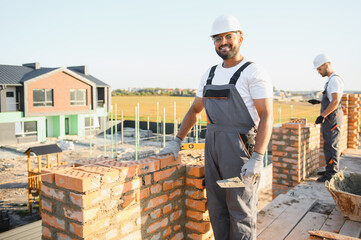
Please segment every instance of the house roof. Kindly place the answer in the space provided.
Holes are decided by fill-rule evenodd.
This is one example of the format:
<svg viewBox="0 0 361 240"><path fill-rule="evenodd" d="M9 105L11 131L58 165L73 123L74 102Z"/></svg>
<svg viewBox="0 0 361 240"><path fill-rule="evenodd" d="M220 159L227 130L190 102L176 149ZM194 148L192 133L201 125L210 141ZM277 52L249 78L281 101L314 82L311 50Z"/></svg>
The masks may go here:
<svg viewBox="0 0 361 240"><path fill-rule="evenodd" d="M0 84L9 85L21 85L26 81L47 73L60 68L46 68L34 69L30 67L23 66L5 65L1 65L0 63ZM100 87L109 86L109 85L105 83L91 75L86 75L80 72L71 69L67 69L83 77L96 84L97 87Z"/></svg>
<svg viewBox="0 0 361 240"><path fill-rule="evenodd" d="M40 155L44 155L49 154L63 152L57 144L51 144L49 145L36 146L28 148L25 152L27 154L31 152L38 156Z"/></svg>

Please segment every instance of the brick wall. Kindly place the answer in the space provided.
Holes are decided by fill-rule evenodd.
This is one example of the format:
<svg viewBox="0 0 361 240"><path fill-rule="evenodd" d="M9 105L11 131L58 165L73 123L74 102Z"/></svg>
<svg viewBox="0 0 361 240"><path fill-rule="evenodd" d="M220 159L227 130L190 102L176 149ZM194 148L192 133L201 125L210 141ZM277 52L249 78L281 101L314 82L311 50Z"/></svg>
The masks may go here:
<svg viewBox="0 0 361 240"><path fill-rule="evenodd" d="M349 148L356 149L359 145L359 139L360 127L359 129L360 123L360 107L361 99L360 101L361 94L347 94L348 96L347 112L348 116L348 135L347 148Z"/></svg>
<svg viewBox="0 0 361 240"><path fill-rule="evenodd" d="M80 161L75 167L64 167L43 170L41 199L42 203L42 213L43 239L145 239L149 240L158 239L208 239L212 237L212 233L208 217L204 183L204 161L201 153L197 153L197 159L188 160L185 156L193 151L184 151L178 161L174 161L173 155L153 156L146 159L135 161L122 162L104 159Z"/></svg>

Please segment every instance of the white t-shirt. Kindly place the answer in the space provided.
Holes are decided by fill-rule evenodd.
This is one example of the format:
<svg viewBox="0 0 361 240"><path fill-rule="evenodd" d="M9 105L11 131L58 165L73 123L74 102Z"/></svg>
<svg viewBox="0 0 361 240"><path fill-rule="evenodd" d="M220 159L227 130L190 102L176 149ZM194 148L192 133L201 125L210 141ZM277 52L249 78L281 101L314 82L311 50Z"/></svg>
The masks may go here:
<svg viewBox="0 0 361 240"><path fill-rule="evenodd" d="M273 88L271 80L267 72L259 65L255 63L252 63L244 69L239 78L236 84L236 88L243 100L256 126L258 126L259 121L259 117L255 107L253 99L273 98ZM243 59L239 64L231 68L224 68L221 63L217 65L214 77L212 81L212 85L222 85L229 84L230 79L233 75L247 60ZM203 89L206 84L207 79L209 75L210 67L202 77L196 96L202 98L203 98Z"/></svg>
<svg viewBox="0 0 361 240"><path fill-rule="evenodd" d="M333 73L333 75L332 73L328 79L329 82L327 88L327 96L330 102L332 101L332 93L339 93L339 97L338 102L340 102L343 94L344 87L343 80L338 76Z"/></svg>

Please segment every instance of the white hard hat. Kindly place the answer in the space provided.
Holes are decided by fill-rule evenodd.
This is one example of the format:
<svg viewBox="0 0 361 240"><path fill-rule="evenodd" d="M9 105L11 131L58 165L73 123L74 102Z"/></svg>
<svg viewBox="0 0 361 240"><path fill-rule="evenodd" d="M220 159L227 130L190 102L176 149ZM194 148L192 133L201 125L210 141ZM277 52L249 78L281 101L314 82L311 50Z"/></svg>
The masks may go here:
<svg viewBox="0 0 361 240"><path fill-rule="evenodd" d="M314 67L313 69L316 69L324 64L328 62L331 62L330 58L325 54L320 54L318 55L317 55L313 61Z"/></svg>
<svg viewBox="0 0 361 240"><path fill-rule="evenodd" d="M222 15L215 19L215 20L213 23L210 36L212 36L227 32L240 31L242 31L242 28L239 22L234 16L228 15Z"/></svg>

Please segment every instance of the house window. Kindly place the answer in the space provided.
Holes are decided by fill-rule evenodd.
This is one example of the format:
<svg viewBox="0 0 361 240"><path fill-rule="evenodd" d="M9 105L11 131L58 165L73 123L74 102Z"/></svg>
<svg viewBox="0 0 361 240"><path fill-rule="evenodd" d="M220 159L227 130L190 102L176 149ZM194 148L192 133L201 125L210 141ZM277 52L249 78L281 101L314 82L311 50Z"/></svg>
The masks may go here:
<svg viewBox="0 0 361 240"><path fill-rule="evenodd" d="M37 106L35 107L42 106L53 106L53 90L51 89L34 89L33 92L33 106Z"/></svg>
<svg viewBox="0 0 361 240"><path fill-rule="evenodd" d="M86 89L71 89L70 92L70 103L71 105L84 106L86 105L87 96L87 92Z"/></svg>
<svg viewBox="0 0 361 240"><path fill-rule="evenodd" d="M16 122L15 125L15 133L17 137L24 136L28 136L37 135L37 122L35 121L30 121L26 122Z"/></svg>
<svg viewBox="0 0 361 240"><path fill-rule="evenodd" d="M15 97L14 96L14 92L6 92L6 97L11 98Z"/></svg>
<svg viewBox="0 0 361 240"><path fill-rule="evenodd" d="M99 122L99 118L98 118L94 116L95 117L86 117L85 120L85 127L86 129L91 128L99 129L98 128L100 127Z"/></svg>

